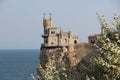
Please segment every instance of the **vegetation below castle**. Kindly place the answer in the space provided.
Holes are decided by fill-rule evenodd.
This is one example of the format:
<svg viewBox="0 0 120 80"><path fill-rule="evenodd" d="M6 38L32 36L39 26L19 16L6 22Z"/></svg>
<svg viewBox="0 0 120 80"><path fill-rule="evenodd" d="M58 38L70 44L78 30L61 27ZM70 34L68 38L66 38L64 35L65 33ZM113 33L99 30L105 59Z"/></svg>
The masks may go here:
<svg viewBox="0 0 120 80"><path fill-rule="evenodd" d="M104 34L101 35L97 37L97 44L79 44L75 45L74 50L76 51L70 52L66 50L68 49L64 47L62 48L56 48L52 49L44 48L41 50L41 61L37 71L38 73L38 80L120 80L120 17L116 15L114 17L114 28L112 28L106 23L105 19L100 19L101 25L103 28L104 26Z"/></svg>
<svg viewBox="0 0 120 80"><path fill-rule="evenodd" d="M117 22L114 30L109 28L109 26L106 30L107 32L106 36L105 33L103 36L99 37L98 38L98 45L96 45L97 51L92 53L95 55L90 57L89 56L89 60L84 62L85 63L81 63L79 67L79 69L82 69L86 76L87 80L120 80L120 23L118 24ZM120 20L120 18L117 18L116 16L115 20L118 19Z"/></svg>

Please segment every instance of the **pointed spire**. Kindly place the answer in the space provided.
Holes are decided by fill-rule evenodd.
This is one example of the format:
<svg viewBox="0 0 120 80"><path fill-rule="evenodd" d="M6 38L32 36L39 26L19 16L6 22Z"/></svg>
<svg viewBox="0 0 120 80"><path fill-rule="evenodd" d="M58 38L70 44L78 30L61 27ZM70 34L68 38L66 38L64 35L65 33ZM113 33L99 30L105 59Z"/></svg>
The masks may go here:
<svg viewBox="0 0 120 80"><path fill-rule="evenodd" d="M44 12L43 14L43 25L45 29L45 27L46 17Z"/></svg>
<svg viewBox="0 0 120 80"><path fill-rule="evenodd" d="M50 20L52 20L52 15L53 14L49 13L50 17Z"/></svg>
<svg viewBox="0 0 120 80"><path fill-rule="evenodd" d="M52 15L53 14L49 13L50 17L50 25L52 28Z"/></svg>
<svg viewBox="0 0 120 80"><path fill-rule="evenodd" d="M46 20L46 17L44 12L43 15L43 20Z"/></svg>

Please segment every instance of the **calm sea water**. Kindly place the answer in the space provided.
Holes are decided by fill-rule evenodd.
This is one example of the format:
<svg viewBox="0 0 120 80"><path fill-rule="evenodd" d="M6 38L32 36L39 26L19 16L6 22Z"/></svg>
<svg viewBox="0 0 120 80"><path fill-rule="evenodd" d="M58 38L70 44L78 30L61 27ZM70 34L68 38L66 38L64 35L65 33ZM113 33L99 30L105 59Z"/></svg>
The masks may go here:
<svg viewBox="0 0 120 80"><path fill-rule="evenodd" d="M36 78L36 71L39 61L39 54L40 50L0 50L0 80L31 80L30 77L31 77L30 75L31 73L35 75Z"/></svg>

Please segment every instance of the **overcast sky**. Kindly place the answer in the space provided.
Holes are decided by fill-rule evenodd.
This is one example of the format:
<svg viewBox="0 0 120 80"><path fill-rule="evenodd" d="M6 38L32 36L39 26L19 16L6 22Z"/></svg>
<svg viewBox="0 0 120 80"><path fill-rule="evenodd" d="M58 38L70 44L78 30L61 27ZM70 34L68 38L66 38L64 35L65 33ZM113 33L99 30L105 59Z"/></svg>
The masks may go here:
<svg viewBox="0 0 120 80"><path fill-rule="evenodd" d="M120 0L0 0L0 49L39 49L40 47L40 45L43 41L42 37L41 39L41 35L43 32L43 25L42 21L43 13L46 13L46 15L49 19L49 13L52 13L53 18L53 22L54 26L59 28L61 26L65 31L72 30L74 34L79 35L80 37L81 42L87 42L87 36L95 34L100 33L100 26L97 18L96 13L97 12L104 14L106 16L107 20L112 19L114 13L116 13L120 15Z"/></svg>

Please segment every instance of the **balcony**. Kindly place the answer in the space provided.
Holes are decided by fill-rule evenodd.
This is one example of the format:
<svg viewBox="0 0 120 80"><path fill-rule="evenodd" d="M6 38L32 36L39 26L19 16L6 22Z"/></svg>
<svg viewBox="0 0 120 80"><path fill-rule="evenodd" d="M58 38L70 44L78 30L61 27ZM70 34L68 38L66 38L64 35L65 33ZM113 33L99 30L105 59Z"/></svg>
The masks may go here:
<svg viewBox="0 0 120 80"><path fill-rule="evenodd" d="M58 47L58 44L41 44L41 47Z"/></svg>
<svg viewBox="0 0 120 80"><path fill-rule="evenodd" d="M40 36L44 37L48 37L48 35L47 34L43 34Z"/></svg>

